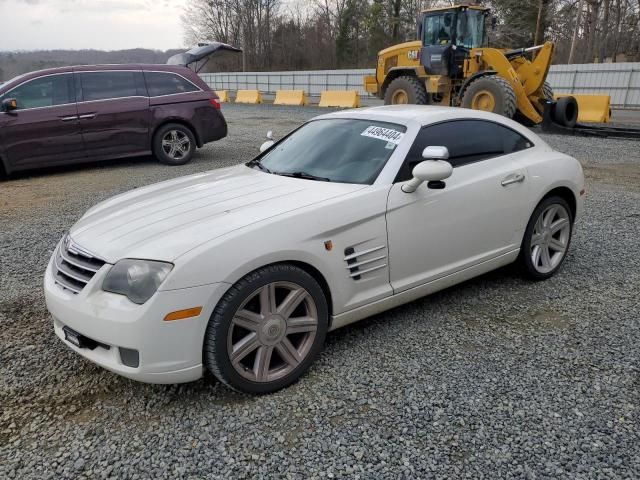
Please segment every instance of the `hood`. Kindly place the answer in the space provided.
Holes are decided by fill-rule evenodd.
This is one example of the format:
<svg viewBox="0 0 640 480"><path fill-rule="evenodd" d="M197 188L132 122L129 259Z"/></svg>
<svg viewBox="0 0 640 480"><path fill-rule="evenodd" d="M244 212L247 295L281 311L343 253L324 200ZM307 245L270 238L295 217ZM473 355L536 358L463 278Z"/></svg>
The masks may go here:
<svg viewBox="0 0 640 480"><path fill-rule="evenodd" d="M177 65L188 66L218 52L225 51L242 52L242 49L220 42L213 42L209 43L200 43L198 46L191 49L186 52L174 55L167 60L167 64L172 65Z"/></svg>
<svg viewBox="0 0 640 480"><path fill-rule="evenodd" d="M123 258L135 258L170 261L201 244L252 224L362 189L365 185L344 184L300 179L269 174L243 165L182 177L128 192L101 203L90 209L69 231L75 243L110 263Z"/></svg>

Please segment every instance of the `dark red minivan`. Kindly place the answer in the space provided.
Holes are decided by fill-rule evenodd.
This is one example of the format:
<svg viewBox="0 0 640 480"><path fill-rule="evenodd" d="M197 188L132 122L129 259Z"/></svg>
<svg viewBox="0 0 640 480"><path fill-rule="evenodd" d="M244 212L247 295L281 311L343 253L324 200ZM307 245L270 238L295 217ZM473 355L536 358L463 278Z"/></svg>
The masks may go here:
<svg viewBox="0 0 640 480"><path fill-rule="evenodd" d="M227 126L217 96L199 76L187 67L178 65L103 65L57 68L30 73L15 78L0 86L0 164L5 174L38 167L78 163L152 154L161 162L173 165L184 164L190 160L196 148L227 136Z"/></svg>

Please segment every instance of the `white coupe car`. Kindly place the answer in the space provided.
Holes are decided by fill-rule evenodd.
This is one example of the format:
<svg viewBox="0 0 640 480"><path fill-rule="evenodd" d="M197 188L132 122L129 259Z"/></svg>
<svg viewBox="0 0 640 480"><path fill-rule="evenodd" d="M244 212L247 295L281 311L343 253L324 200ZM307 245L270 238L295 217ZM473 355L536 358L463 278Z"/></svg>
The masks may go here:
<svg viewBox="0 0 640 480"><path fill-rule="evenodd" d="M207 368L221 381L240 392L270 393L292 383L308 369L321 349L327 332L516 261L532 279L546 279L559 270L569 247L574 223L583 211L585 188L581 166L574 158L555 151L531 131L502 116L464 109L400 105L338 112L316 117L274 144L246 164L178 178L124 193L91 208L59 243L49 263L44 282L47 306L53 317L56 334L73 350L107 369L130 378L150 383L175 383L197 380Z"/></svg>

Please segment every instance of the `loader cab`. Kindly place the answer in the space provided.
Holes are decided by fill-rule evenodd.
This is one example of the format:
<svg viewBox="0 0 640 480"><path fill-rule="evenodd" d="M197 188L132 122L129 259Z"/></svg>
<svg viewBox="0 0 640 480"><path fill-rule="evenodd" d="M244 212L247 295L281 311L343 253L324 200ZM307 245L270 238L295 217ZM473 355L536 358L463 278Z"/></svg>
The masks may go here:
<svg viewBox="0 0 640 480"><path fill-rule="evenodd" d="M462 78L464 62L471 49L485 46L486 30L486 18L489 13L488 9L471 6L459 6L454 8L429 10L422 13L418 20L418 37L422 42L422 47L420 53L421 64L425 67L426 72L431 75L441 75L453 78Z"/></svg>

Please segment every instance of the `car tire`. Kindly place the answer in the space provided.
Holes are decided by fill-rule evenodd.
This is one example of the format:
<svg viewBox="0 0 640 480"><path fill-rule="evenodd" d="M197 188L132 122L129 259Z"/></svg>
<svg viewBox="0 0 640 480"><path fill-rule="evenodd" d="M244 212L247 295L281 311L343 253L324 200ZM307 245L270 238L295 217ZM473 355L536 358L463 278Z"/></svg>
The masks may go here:
<svg viewBox="0 0 640 480"><path fill-rule="evenodd" d="M170 123L159 128L155 134L153 140L153 153L157 160L161 163L169 165L182 165L187 163L191 160L196 148L196 140L192 130L182 124Z"/></svg>
<svg viewBox="0 0 640 480"><path fill-rule="evenodd" d="M289 264L277 264L259 269L243 277L226 292L212 313L206 330L203 349L203 358L205 366L217 379L231 388L240 392L254 394L272 393L293 383L306 372L322 349L328 328L329 318L327 300L318 282L304 270Z"/></svg>
<svg viewBox="0 0 640 480"><path fill-rule="evenodd" d="M534 280L543 280L552 276L560 269L566 257L573 231L573 216L569 205L563 198L556 196L551 196L542 200L535 209L526 228L519 257L519 262L525 275Z"/></svg>
<svg viewBox="0 0 640 480"><path fill-rule="evenodd" d="M553 120L557 123L568 128L572 128L576 126L579 111L577 102L575 98L571 96L561 97L555 104L553 111Z"/></svg>

